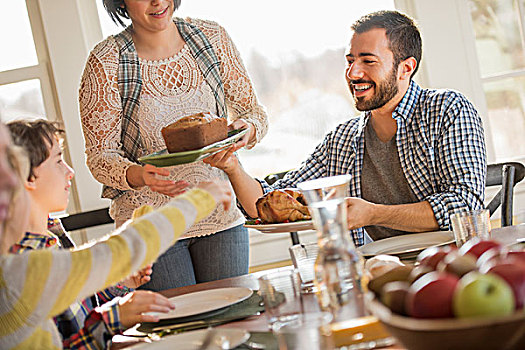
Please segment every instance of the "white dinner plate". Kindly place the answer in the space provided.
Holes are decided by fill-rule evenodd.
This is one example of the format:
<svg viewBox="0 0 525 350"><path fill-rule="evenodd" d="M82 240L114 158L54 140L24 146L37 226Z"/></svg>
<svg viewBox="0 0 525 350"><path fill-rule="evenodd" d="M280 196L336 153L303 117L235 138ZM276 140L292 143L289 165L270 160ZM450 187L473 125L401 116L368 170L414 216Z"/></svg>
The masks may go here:
<svg viewBox="0 0 525 350"><path fill-rule="evenodd" d="M131 348L135 350L144 349L158 349L196 350L201 347L207 335L211 330L207 329L203 329L165 337L158 341L150 343L144 343ZM206 349L213 350L232 349L240 345L249 339L250 335L246 330L226 328L214 329L213 337L210 344Z"/></svg>
<svg viewBox="0 0 525 350"><path fill-rule="evenodd" d="M224 288L212 289L190 293L170 298L168 299L175 304L175 309L167 313L160 313L152 312L147 314L153 314L158 316L160 320L166 319L181 318L200 314L224 308L240 302L250 297L253 293L251 289L242 287L233 287L229 288Z"/></svg>
<svg viewBox="0 0 525 350"><path fill-rule="evenodd" d="M413 253L421 251L432 246L437 246L450 244L455 242L454 236L452 231L435 231L431 232L408 234L388 238L376 241L365 245L358 248L364 257L369 257L381 254L396 255L408 255L408 253Z"/></svg>
<svg viewBox="0 0 525 350"><path fill-rule="evenodd" d="M277 233L292 232L308 230L313 230L314 228L312 220L308 220L304 221L300 221L287 223L267 224L245 224L244 227L256 229L263 233Z"/></svg>

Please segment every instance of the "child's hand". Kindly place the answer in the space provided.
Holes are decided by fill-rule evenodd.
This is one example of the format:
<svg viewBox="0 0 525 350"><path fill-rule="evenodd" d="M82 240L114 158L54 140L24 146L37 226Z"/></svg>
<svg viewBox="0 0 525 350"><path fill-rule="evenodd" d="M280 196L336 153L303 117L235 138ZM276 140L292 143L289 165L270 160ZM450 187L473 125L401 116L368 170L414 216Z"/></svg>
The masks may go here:
<svg viewBox="0 0 525 350"><path fill-rule="evenodd" d="M151 280L152 268L152 264L147 264L144 268L133 274L127 278L121 281L120 284L126 286L126 287L135 289L148 282Z"/></svg>
<svg viewBox="0 0 525 350"><path fill-rule="evenodd" d="M201 182L196 185L196 187L208 191L214 198L218 205L221 203L226 211L230 208L232 199L232 192L228 182L218 180L213 182Z"/></svg>
<svg viewBox="0 0 525 350"><path fill-rule="evenodd" d="M147 291L141 291L143 290L130 293L119 300L119 309L120 321L124 328L129 328L138 323L145 322L156 322L159 320L158 316L145 314L143 313L156 312L166 313L175 309L175 305L167 298L158 293Z"/></svg>

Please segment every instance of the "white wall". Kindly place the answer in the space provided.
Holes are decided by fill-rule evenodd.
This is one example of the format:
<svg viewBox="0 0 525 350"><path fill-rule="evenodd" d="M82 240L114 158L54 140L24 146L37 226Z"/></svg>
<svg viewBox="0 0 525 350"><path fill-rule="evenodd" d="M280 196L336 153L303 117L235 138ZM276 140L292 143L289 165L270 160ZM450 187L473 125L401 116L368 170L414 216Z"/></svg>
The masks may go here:
<svg viewBox="0 0 525 350"><path fill-rule="evenodd" d="M78 210L82 211L100 208L108 205L109 202L100 198L101 185L92 177L85 163L84 145L78 109L78 91L80 79L88 53L97 41L101 40L102 36L98 22L98 17L94 1L70 0L41 0L39 2L55 85L62 119L65 126L71 163L76 172L74 180L78 194L79 206Z"/></svg>

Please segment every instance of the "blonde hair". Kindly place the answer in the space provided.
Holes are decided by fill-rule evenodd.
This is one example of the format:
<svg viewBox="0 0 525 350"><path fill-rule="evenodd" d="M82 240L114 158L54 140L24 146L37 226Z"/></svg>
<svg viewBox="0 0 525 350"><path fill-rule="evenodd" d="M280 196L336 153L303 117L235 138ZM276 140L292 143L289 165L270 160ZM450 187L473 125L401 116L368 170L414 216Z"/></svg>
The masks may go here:
<svg viewBox="0 0 525 350"><path fill-rule="evenodd" d="M18 184L13 191L12 197L13 199L18 195L20 191L24 189L24 184L28 177L30 173L31 167L29 158L26 152L21 146L12 145L7 148L7 155L8 161L18 178Z"/></svg>
<svg viewBox="0 0 525 350"><path fill-rule="evenodd" d="M3 223L2 232L0 236L0 252L4 253L13 244L22 238L24 227L20 227L24 224L24 219L22 219L17 211L17 209L21 203L28 204L24 202L19 203L20 199L23 201L23 195L26 190L24 186L30 171L30 162L24 149L18 146L11 145L7 149L7 158L10 165L16 175L18 180L16 185L13 189L11 195L7 218ZM28 211L26 215L30 215Z"/></svg>

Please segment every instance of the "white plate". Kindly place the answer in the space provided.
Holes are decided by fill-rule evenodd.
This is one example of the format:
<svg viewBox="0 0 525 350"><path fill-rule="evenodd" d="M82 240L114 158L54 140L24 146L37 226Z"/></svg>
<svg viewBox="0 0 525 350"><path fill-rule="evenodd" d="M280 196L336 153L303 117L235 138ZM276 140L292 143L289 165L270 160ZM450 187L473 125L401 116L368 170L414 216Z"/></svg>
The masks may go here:
<svg viewBox="0 0 525 350"><path fill-rule="evenodd" d="M144 349L159 349L196 350L200 348L207 334L211 330L205 329L201 330L193 331L165 337L159 341L137 345L131 348L135 350ZM249 339L250 335L246 330L224 328L216 329L213 330L216 332L210 344L207 348L209 350L213 350L232 349L240 345Z"/></svg>
<svg viewBox="0 0 525 350"><path fill-rule="evenodd" d="M200 314L223 308L240 302L250 297L253 293L251 289L242 287L233 287L229 288L222 288L200 291L186 294L170 298L170 299L175 305L175 310L168 313L150 313L158 316L160 320L186 317Z"/></svg>
<svg viewBox="0 0 525 350"><path fill-rule="evenodd" d="M381 254L400 255L421 251L429 247L449 244L455 242L454 236L452 231L436 231L432 232L416 233L392 237L376 241L365 245L358 248L365 257L373 256Z"/></svg>
<svg viewBox="0 0 525 350"><path fill-rule="evenodd" d="M308 230L313 230L314 228L312 220L305 221L300 221L287 223L267 224L245 224L244 227L256 229L263 233L277 233L292 232Z"/></svg>

